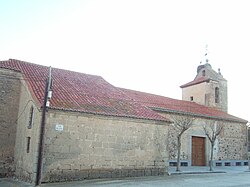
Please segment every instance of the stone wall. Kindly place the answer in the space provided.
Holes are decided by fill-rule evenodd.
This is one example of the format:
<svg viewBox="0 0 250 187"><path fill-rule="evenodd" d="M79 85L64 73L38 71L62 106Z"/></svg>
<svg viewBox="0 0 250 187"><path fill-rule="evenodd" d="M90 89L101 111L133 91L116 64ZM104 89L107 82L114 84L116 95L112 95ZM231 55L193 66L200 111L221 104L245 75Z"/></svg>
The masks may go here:
<svg viewBox="0 0 250 187"><path fill-rule="evenodd" d="M228 108L228 103L227 86L227 82L222 80L218 81L220 82L216 81L210 80L210 82L205 82L187 87L183 88L182 89L182 100L191 101L190 97L192 97L194 102L203 105L216 108L223 111L227 112ZM218 87L219 89L219 102L217 103L215 103L215 88Z"/></svg>
<svg viewBox="0 0 250 187"><path fill-rule="evenodd" d="M31 94L25 81L21 81L20 103L19 106L19 116L17 128L17 132L15 146L15 168L16 166L15 176L21 180L33 183L35 182L36 178L37 167L38 149L39 136L41 120L41 115L40 108L33 99ZM31 118L32 106L33 110L32 120L31 122Z"/></svg>
<svg viewBox="0 0 250 187"><path fill-rule="evenodd" d="M191 101L190 97L193 97L193 101L199 104L204 105L205 105L205 93L207 92L206 85L207 83L205 82L203 83L202 83L194 85L188 87L182 88L182 100L189 101Z"/></svg>
<svg viewBox="0 0 250 187"><path fill-rule="evenodd" d="M183 133L181 140L181 145L182 143L181 150L181 160L185 160L191 163L192 159L192 138L193 136L200 137L204 137L206 138L205 147L205 152L206 162L208 162L209 156L210 145L208 140L207 140L206 136L203 131L202 126L204 124L203 120L201 120L197 118L198 119L195 119L193 126L189 129ZM168 135L169 139L168 143L169 153L169 159L172 160L176 160L177 158L177 132L172 125L169 129L169 133Z"/></svg>
<svg viewBox="0 0 250 187"><path fill-rule="evenodd" d="M16 132L16 127L18 115L19 100L20 94L20 81L19 79L20 75L16 72L9 70L0 69L0 176L12 175L15 168L13 164L14 160L14 152Z"/></svg>
<svg viewBox="0 0 250 187"><path fill-rule="evenodd" d="M218 144L219 142L218 148L219 146L218 156L217 160L240 160L244 159L247 160L247 128L245 124L229 123L227 123L223 126L225 127L219 139Z"/></svg>
<svg viewBox="0 0 250 187"><path fill-rule="evenodd" d="M208 107L213 107L226 112L228 111L228 103L227 86L227 81L223 80L220 80L219 82L211 80L209 81L211 82L207 83L206 94L206 98L205 105L210 106ZM215 88L218 87L219 89L219 102L217 103L215 103Z"/></svg>
<svg viewBox="0 0 250 187"><path fill-rule="evenodd" d="M203 125L211 123L219 123L224 125L223 130L217 140L215 144L214 151L214 160L247 160L247 146L246 148L247 140L247 135L246 124L224 121L218 121L210 119L200 118L196 118L192 127L185 132L182 136L182 140L181 159L187 161L191 164L192 156L192 136L202 137L206 137L205 144L205 152L206 164L208 165L209 160L210 156L210 152L211 146L209 141L205 134L203 129ZM173 127L170 125L168 133L168 137L169 139L168 144L169 160L176 160L177 156L177 134ZM158 113L170 119L173 114L167 113Z"/></svg>
<svg viewBox="0 0 250 187"><path fill-rule="evenodd" d="M159 175L166 172L166 166L168 158L167 145L168 124L167 123L144 120L124 118L118 118L106 116L90 115L79 113L56 111L50 110L46 127L45 157L43 179L44 182L48 182L74 180L78 180L96 178L144 176L151 175Z"/></svg>

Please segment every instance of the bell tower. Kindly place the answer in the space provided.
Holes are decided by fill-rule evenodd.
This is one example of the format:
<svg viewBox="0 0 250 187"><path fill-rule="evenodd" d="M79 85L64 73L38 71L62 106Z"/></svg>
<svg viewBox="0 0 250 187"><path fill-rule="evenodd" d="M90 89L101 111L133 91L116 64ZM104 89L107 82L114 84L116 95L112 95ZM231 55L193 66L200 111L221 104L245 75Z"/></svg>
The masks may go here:
<svg viewBox="0 0 250 187"><path fill-rule="evenodd" d="M197 74L193 81L187 83L181 86L182 90L182 100L190 101L195 102L199 104L214 108L227 112L228 110L228 106L227 85L227 80L223 78L222 74L221 73L219 68L218 72L214 71L209 63L208 57L207 46L204 60L201 63L197 68Z"/></svg>

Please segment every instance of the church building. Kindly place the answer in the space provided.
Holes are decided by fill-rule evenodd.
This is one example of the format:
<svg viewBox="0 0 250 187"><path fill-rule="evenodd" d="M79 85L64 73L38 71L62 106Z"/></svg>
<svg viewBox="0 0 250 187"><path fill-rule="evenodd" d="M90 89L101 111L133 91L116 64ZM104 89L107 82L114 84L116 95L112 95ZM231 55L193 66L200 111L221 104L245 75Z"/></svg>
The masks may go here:
<svg viewBox="0 0 250 187"><path fill-rule="evenodd" d="M228 114L227 81L222 75L220 71L216 72L208 62L199 65L194 80L181 86L182 90L182 100L173 99L167 97L113 86L101 77L87 74L49 67L13 59L0 61L0 176L15 176L22 180L37 184L41 182L49 182L105 178L146 176L161 175L168 172L168 167L176 164L177 153L176 144L177 137L173 127L174 123L173 118L177 116L186 116L194 119L194 124L182 135L181 166L208 166L211 146L205 133L203 127L209 124L223 124L223 129L214 145L214 166L240 166L247 165L247 135L246 120Z"/></svg>

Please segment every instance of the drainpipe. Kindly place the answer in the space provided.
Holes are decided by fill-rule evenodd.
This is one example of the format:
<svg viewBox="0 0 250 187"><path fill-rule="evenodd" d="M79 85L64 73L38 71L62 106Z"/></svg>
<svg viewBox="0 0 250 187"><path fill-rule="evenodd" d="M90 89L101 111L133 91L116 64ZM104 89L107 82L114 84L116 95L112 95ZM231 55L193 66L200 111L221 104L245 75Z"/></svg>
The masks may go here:
<svg viewBox="0 0 250 187"><path fill-rule="evenodd" d="M47 108L49 105L48 100L49 102L49 97L51 97L51 66L49 69L49 75L46 81L46 84L44 94L44 99L43 106L41 124L40 131L38 153L38 162L37 169L36 182L36 186L40 185L41 184L42 176L43 162L44 144L45 130L46 114Z"/></svg>

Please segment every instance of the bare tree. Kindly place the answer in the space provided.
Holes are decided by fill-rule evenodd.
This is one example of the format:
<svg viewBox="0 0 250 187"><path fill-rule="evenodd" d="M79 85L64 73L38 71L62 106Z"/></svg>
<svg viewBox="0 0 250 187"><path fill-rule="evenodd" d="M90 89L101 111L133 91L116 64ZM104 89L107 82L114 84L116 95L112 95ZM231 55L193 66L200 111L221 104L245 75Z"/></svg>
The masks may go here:
<svg viewBox="0 0 250 187"><path fill-rule="evenodd" d="M181 115L177 116L173 116L170 118L174 121L173 126L177 133L177 164L176 171L180 171L180 163L181 147L181 138L184 132L190 128L192 126L195 119L192 117L184 115Z"/></svg>
<svg viewBox="0 0 250 187"><path fill-rule="evenodd" d="M209 140L211 145L210 156L209 164L210 170L211 171L213 171L213 163L212 165L213 159L214 148L215 142L216 140L222 131L223 129L223 125L224 124L220 123L214 121L210 121L212 122L209 122L203 126L204 133L205 133Z"/></svg>

